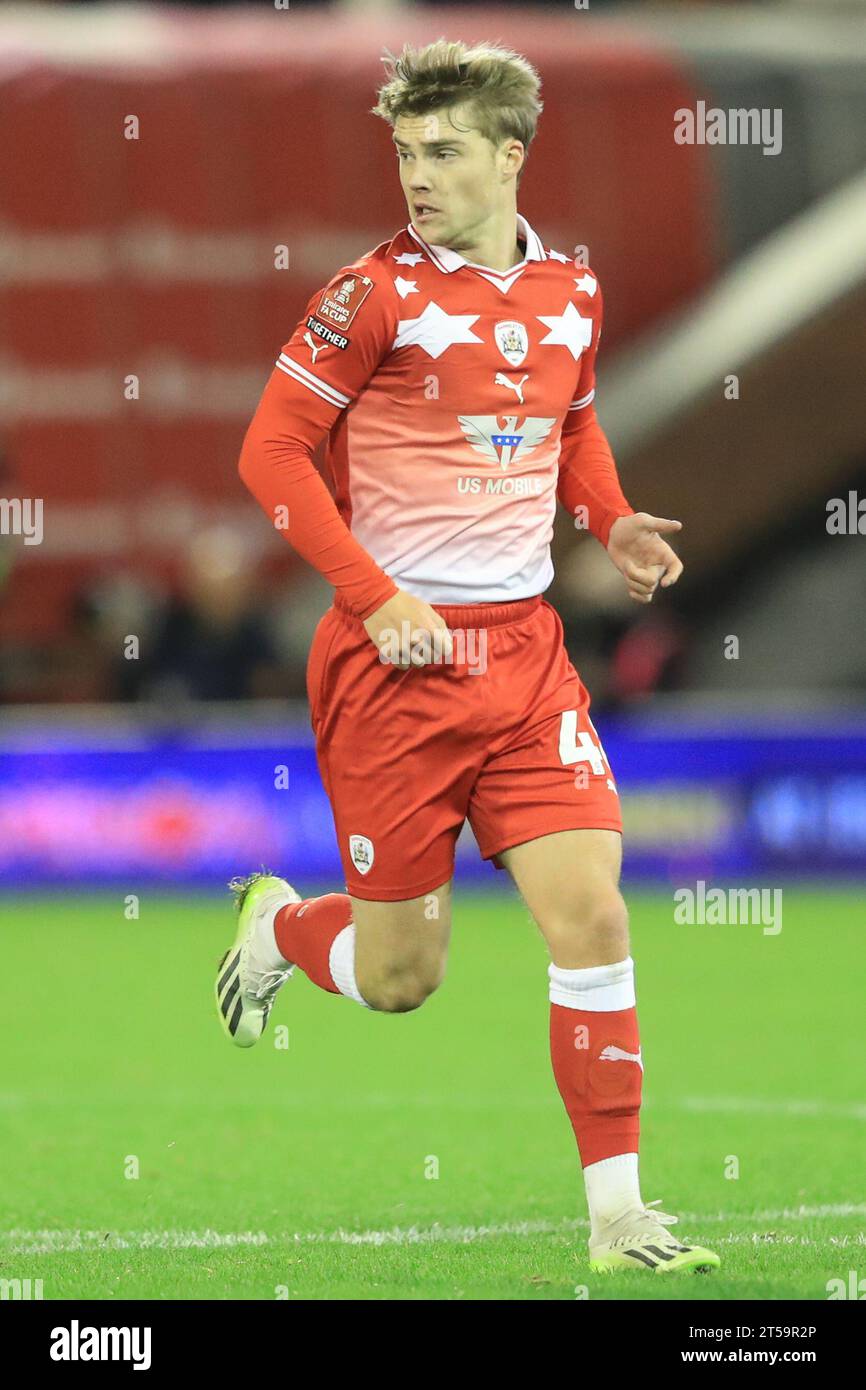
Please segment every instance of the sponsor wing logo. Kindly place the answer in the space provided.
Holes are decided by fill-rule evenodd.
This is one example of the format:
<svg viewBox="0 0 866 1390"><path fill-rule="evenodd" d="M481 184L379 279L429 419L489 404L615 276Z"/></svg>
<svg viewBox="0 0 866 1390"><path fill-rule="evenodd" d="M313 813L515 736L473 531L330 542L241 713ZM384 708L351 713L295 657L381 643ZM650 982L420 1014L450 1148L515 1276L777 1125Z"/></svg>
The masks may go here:
<svg viewBox="0 0 866 1390"><path fill-rule="evenodd" d="M519 461L545 441L556 422L556 417L525 417L518 432L518 416L502 416L506 429L501 429L499 417L492 415L478 416L459 416L458 421L468 443L488 460L507 470L510 463Z"/></svg>

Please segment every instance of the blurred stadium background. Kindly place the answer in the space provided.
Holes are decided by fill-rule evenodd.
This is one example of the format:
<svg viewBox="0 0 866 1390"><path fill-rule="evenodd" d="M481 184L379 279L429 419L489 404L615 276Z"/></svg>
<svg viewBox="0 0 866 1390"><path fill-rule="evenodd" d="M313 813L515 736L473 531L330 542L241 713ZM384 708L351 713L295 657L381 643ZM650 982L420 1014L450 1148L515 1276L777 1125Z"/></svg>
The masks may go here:
<svg viewBox="0 0 866 1390"><path fill-rule="evenodd" d="M318 781L303 696L307 643L330 594L267 524L236 478L239 445L261 389L309 294L342 263L388 236L407 219L384 126L369 114L383 49L444 34L502 40L540 66L546 107L521 190L521 207L547 243L569 254L584 246L606 292L598 407L634 505L682 520L686 578L648 613L629 604L600 547L559 517L555 601L624 797L627 875L667 883L702 878L774 883L787 875L866 874L866 570L855 505L866 490L866 9L861 3L498 5L292 4L276 6L4 5L0 19L0 497L44 499L42 543L0 535L0 885L221 885L229 874L262 861L333 886L341 878L328 807ZM783 112L783 148L675 143L674 111L699 104ZM497 886L467 835L460 847L461 875ZM845 535L827 529L831 498L847 505ZM290 790L274 786L285 765Z"/></svg>
<svg viewBox="0 0 866 1390"><path fill-rule="evenodd" d="M6 5L0 8L0 520L8 533L24 499L43 501L41 543L0 533L0 938L3 948L4 1069L0 1084L0 1282L43 1277L45 1298L576 1298L586 1238L575 1148L549 1071L545 949L512 890L461 840L452 957L447 986L412 1015L368 1014L295 979L278 1002L270 1038L251 1056L227 1047L213 1016L211 975L231 931L225 880L264 863L310 892L342 886L328 803L318 780L303 691L307 643L330 594L275 533L236 477L241 440L273 361L310 294L341 264L390 235L407 220L385 127L370 114L383 48L446 36L503 41L540 66L546 107L521 188L521 208L548 244L566 254L584 246L606 292L597 407L635 505L683 521L684 580L648 611L629 604L601 547L559 517L555 600L624 799L627 886L647 1071L642 1114L642 1193L683 1216L684 1230L723 1252L723 1269L699 1287L594 1280L591 1298L818 1299L848 1274L863 1244L862 883L866 873L866 522L857 511L866 483L866 6L853 3L503 5L313 4L236 6ZM699 881L784 891L784 928L674 926L672 890ZM782 148L675 143L674 112L706 107L782 113ZM845 520L827 528L834 498Z"/></svg>

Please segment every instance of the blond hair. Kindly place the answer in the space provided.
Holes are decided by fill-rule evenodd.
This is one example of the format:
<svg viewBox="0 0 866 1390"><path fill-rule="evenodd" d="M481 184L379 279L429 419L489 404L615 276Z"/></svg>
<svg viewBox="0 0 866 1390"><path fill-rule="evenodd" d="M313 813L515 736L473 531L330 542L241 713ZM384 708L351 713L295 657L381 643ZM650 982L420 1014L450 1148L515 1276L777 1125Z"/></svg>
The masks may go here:
<svg viewBox="0 0 866 1390"><path fill-rule="evenodd" d="M526 157L543 107L540 95L541 82L537 71L525 58L513 51L491 43L471 46L442 38L419 49L407 43L398 57L386 50L383 58L388 80L379 88L373 112L393 126L399 116L424 114L440 108L467 102L478 132L496 146L509 137L522 141ZM517 176L518 185L523 166Z"/></svg>

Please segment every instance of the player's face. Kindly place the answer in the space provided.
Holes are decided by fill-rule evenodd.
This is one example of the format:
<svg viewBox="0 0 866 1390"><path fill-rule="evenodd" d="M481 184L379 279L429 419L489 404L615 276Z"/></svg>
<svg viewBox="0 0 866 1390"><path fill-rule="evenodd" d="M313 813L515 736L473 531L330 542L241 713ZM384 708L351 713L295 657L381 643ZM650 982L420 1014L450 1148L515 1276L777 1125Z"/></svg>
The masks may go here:
<svg viewBox="0 0 866 1390"><path fill-rule="evenodd" d="M472 246L480 230L501 214L504 218L514 206L515 175L521 164L523 147L518 140L505 141L499 150L472 125L471 112L465 105L421 115L397 117L394 132L402 185L413 225L431 243L459 249Z"/></svg>

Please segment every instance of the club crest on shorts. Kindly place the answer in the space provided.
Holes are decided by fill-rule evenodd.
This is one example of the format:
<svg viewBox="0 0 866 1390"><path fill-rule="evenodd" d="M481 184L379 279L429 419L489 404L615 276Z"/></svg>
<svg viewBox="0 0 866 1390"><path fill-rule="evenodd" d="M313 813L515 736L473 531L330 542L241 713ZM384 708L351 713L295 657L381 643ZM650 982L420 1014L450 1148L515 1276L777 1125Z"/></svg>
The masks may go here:
<svg viewBox="0 0 866 1390"><path fill-rule="evenodd" d="M503 321L496 323L494 329L495 341L502 355L511 366L520 366L525 360L528 349L528 336L526 328L523 324L517 321Z"/></svg>
<svg viewBox="0 0 866 1390"><path fill-rule="evenodd" d="M374 858L374 847L370 839L362 835L350 835L349 841L350 856L355 867L362 875L366 875L373 866Z"/></svg>

